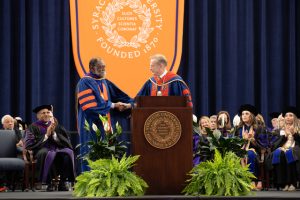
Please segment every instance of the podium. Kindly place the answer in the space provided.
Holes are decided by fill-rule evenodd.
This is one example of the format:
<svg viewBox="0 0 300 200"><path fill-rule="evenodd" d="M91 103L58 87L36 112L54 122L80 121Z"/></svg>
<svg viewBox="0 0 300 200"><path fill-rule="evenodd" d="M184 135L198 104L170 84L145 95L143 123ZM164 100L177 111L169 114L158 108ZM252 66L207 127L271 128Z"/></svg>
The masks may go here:
<svg viewBox="0 0 300 200"><path fill-rule="evenodd" d="M132 118L131 122L132 136L132 149L133 155L141 155L134 167L134 171L146 181L149 187L145 193L149 195L175 195L180 194L185 185L188 178L187 173L193 168L192 157L192 108L188 107L186 97L176 96L141 96L137 98L137 107L132 110Z"/></svg>

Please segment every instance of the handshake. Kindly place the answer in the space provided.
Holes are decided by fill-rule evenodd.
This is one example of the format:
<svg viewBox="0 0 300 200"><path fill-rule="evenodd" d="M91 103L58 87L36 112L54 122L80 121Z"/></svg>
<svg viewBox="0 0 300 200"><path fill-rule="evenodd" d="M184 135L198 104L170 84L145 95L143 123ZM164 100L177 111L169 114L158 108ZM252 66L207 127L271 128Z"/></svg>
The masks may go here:
<svg viewBox="0 0 300 200"><path fill-rule="evenodd" d="M118 102L116 104L115 102L114 108L122 112L123 111L128 109L132 109L130 108L132 107L130 103L126 103Z"/></svg>

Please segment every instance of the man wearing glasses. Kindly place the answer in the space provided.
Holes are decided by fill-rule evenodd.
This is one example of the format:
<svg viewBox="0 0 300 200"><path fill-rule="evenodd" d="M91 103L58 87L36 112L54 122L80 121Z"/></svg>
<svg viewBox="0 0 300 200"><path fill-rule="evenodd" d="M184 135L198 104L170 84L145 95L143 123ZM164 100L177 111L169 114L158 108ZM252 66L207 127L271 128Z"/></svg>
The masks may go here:
<svg viewBox="0 0 300 200"><path fill-rule="evenodd" d="M66 130L62 126L58 124L57 120L53 116L53 110L52 105L41 105L32 110L36 113L37 121L31 124L26 131L24 141L25 139L25 149L33 152L33 156L37 161L36 166L36 170L39 177L39 180L42 184L47 183L47 191L54 191L54 185L51 180L59 175L60 175L60 179L58 187L58 191L68 191L66 184L67 180L73 182L75 176L74 159L74 155L69 137Z"/></svg>

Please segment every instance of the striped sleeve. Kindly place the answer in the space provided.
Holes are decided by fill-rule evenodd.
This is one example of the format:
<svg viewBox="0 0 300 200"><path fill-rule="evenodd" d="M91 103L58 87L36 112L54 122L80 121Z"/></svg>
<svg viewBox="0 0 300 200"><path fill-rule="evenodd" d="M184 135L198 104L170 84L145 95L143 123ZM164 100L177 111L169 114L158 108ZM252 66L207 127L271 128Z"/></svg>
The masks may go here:
<svg viewBox="0 0 300 200"><path fill-rule="evenodd" d="M192 99L191 94L188 88L184 89L182 92L183 96L187 96L188 97L187 100L187 104L189 107L193 107Z"/></svg>
<svg viewBox="0 0 300 200"><path fill-rule="evenodd" d="M97 104L95 96L93 93L92 89L88 89L80 90L79 88L79 91L77 95L78 101L83 111L88 110L86 109L97 107Z"/></svg>

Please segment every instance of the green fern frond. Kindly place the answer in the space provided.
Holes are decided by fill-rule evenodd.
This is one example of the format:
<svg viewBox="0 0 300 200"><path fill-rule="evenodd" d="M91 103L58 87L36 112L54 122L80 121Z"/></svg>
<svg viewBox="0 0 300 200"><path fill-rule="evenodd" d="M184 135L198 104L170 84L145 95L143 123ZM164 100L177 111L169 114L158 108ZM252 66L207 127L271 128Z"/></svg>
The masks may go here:
<svg viewBox="0 0 300 200"><path fill-rule="evenodd" d="M125 155L119 160L113 156L111 159L101 159L94 161L88 160L88 163L91 169L90 171L84 172L76 178L76 183L74 189L74 196L79 197L102 197L143 195L145 191L148 186L146 182L141 178L134 173L130 171L131 166L133 166L135 162L140 156L129 156L128 159Z"/></svg>
<svg viewBox="0 0 300 200"><path fill-rule="evenodd" d="M222 154L217 150L215 150L215 156L213 161L209 161L203 162L193 168L188 174L191 178L187 180L188 185L184 188L182 192L186 195L206 195L229 196L237 196L246 195L251 192L251 182L255 176L249 171L248 167L242 167L240 163L240 158L231 152L227 152L222 158Z"/></svg>
<svg viewBox="0 0 300 200"><path fill-rule="evenodd" d="M224 175L225 183L225 196L229 196L233 193L231 193L231 189L233 188L233 179L235 179L235 176L232 176L232 175L228 173ZM235 187L234 189L236 189Z"/></svg>

